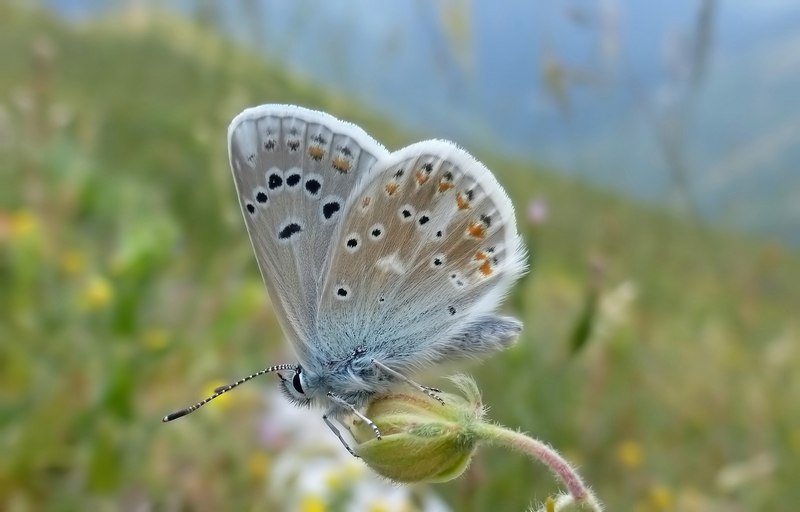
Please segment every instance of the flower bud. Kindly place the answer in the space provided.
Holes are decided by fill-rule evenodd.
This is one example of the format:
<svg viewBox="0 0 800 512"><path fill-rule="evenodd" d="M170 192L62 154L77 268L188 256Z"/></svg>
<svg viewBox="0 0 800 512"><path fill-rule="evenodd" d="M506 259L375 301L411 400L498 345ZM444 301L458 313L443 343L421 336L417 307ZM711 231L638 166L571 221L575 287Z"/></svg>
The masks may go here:
<svg viewBox="0 0 800 512"><path fill-rule="evenodd" d="M591 494L586 495L582 500L576 501L574 497L568 494L561 494L555 497L549 497L545 503L535 512L602 512L602 506L596 498ZM530 512L534 512L532 509Z"/></svg>
<svg viewBox="0 0 800 512"><path fill-rule="evenodd" d="M373 470L385 477L398 482L444 482L458 477L466 470L479 440L474 427L483 419L483 409L475 382L465 376L457 376L452 379L462 392L464 396L447 393L438 393L445 405L417 390L404 388L374 398L367 406L366 414L380 429L383 438L377 439L373 431L363 422L354 423L351 432L357 443L354 450Z"/></svg>

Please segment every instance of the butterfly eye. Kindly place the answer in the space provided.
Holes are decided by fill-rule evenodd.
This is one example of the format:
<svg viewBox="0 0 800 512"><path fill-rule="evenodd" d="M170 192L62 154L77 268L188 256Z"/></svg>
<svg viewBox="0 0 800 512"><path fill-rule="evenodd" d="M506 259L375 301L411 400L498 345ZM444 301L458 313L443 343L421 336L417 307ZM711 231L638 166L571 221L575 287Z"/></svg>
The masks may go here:
<svg viewBox="0 0 800 512"><path fill-rule="evenodd" d="M304 395L304 392L300 375L300 372L295 372L292 379L292 384L295 390L300 393Z"/></svg>

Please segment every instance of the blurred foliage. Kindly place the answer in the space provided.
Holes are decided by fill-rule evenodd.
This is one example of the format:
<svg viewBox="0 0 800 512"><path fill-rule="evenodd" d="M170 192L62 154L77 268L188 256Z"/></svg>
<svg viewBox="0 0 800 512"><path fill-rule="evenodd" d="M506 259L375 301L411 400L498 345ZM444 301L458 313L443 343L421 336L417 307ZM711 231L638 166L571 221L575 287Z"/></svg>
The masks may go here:
<svg viewBox="0 0 800 512"><path fill-rule="evenodd" d="M239 212L227 164L225 132L229 120L245 106L267 102L289 102L324 110L357 123L392 149L416 139L352 101L313 87L253 53L184 20L162 14L108 19L85 25L65 25L43 13L0 5L0 324L0 509L9 510L263 510L277 505L268 489L271 456L257 440L264 382L246 387L189 419L165 426L158 422L163 413L198 398L204 390L288 356L263 288ZM474 368L492 418L547 440L574 462L611 510L791 510L800 499L797 477L800 472L800 322L794 314L800 301L800 257L786 248L705 229L702 238L715 247L719 268L713 273L697 244L695 228L669 215L486 151L479 156L497 173L521 211L534 194L550 205L547 221L521 225L531 251L532 271L508 301L527 326L518 347ZM550 477L521 457L486 450L462 479L435 487L458 510L520 510L554 492ZM308 422L322 421L316 413L307 413Z"/></svg>

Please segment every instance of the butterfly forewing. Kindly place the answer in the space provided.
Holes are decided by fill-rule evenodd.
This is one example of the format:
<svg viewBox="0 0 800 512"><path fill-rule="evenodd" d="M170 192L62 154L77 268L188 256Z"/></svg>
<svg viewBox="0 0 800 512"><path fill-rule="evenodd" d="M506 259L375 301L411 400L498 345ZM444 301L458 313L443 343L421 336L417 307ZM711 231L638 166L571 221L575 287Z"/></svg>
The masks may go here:
<svg viewBox="0 0 800 512"><path fill-rule="evenodd" d="M320 300L318 327L322 339L336 340L334 358L368 345L377 359L383 359L398 369L435 361L437 354L446 351L445 343L484 314L493 312L508 289L524 269L524 255L517 232L513 208L507 195L487 169L453 144L442 141L426 141L402 149L378 163L374 171L349 199Z"/></svg>
<svg viewBox="0 0 800 512"><path fill-rule="evenodd" d="M232 121L228 132L230 163L244 216L260 269L282 327L303 361L309 358L308 342L317 339L315 320L333 238L338 234L347 200L361 178L368 174L377 161L385 158L386 150L358 127L338 120L326 114L292 106L267 105L246 110Z"/></svg>

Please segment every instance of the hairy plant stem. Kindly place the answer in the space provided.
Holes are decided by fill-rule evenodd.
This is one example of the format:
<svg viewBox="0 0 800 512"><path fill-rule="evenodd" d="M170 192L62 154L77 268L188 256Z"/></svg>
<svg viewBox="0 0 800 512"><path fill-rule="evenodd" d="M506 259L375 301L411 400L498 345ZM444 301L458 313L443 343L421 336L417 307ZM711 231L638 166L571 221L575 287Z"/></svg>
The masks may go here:
<svg viewBox="0 0 800 512"><path fill-rule="evenodd" d="M557 452L547 444L519 432L494 424L480 422L473 427L480 440L486 443L510 448L528 455L544 464L563 482L576 504L584 506L587 510L598 511L602 509L597 499L574 468Z"/></svg>

